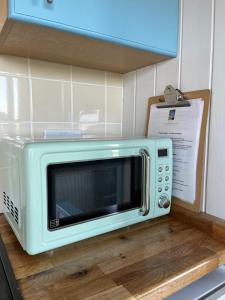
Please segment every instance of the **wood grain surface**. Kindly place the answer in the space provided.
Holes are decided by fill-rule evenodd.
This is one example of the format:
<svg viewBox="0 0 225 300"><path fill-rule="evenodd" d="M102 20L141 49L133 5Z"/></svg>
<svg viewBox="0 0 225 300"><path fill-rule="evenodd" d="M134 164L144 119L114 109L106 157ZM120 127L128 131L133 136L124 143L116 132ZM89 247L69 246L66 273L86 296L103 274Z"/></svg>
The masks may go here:
<svg viewBox="0 0 225 300"><path fill-rule="evenodd" d="M173 203L171 212L171 216L181 221L196 227L197 228L203 231L208 233L210 235L215 239L220 241L225 242L225 220L219 218L202 212L197 213L184 208L180 206Z"/></svg>
<svg viewBox="0 0 225 300"><path fill-rule="evenodd" d="M30 300L43 299L43 300L54 299L66 300L73 299L97 300L112 299L116 300L135 299L162 299L203 276L225 262L225 243L213 239L210 234L209 226L203 227L203 231L198 229L190 223L180 221L177 213L176 217L163 217L109 233L34 256L30 256L23 251L2 214L0 218L0 233L7 250L10 261L20 286L23 297Z"/></svg>

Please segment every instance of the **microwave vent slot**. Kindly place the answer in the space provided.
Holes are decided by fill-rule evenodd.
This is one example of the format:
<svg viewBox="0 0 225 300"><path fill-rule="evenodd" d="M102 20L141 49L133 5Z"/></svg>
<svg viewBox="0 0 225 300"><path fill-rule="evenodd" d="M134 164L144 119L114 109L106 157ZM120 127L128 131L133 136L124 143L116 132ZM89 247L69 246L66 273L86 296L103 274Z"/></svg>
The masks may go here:
<svg viewBox="0 0 225 300"><path fill-rule="evenodd" d="M17 224L19 224L19 218L18 209L14 204L14 203L7 194L6 192L3 192L3 202L4 206L6 209L7 213L11 214L11 215L16 223Z"/></svg>

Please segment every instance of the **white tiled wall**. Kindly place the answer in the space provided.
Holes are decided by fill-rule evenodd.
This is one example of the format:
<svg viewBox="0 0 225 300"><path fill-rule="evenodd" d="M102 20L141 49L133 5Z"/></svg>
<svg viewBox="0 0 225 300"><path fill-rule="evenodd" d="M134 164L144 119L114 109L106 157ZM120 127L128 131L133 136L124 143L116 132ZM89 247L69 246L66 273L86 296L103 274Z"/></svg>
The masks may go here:
<svg viewBox="0 0 225 300"><path fill-rule="evenodd" d="M170 60L138 71L126 74L124 80L124 100L123 133L130 135L145 135L147 103L149 96L162 94L164 89L167 84L171 84L184 91L188 91L208 88L212 89L212 96L211 113L209 125L210 127L208 155L206 161L207 171L205 175L202 206L204 211L225 219L225 154L225 134L225 39L224 35L225 21L225 0L180 0L180 45L179 56L175 59Z"/></svg>
<svg viewBox="0 0 225 300"><path fill-rule="evenodd" d="M56 129L74 129L78 128L83 130L85 134L98 136L113 135L120 136L122 127L123 77L119 74L87 69L60 64L2 55L0 58L0 137L6 135L17 135L42 137L45 128Z"/></svg>
<svg viewBox="0 0 225 300"><path fill-rule="evenodd" d="M86 69L59 64L14 57L12 56L0 56L0 138L7 135L13 136L36 137L42 137L45 129L81 129L84 134L94 136L121 136L122 124L123 94L123 79L122 75L100 71ZM0 204L0 213L1 211L1 202Z"/></svg>

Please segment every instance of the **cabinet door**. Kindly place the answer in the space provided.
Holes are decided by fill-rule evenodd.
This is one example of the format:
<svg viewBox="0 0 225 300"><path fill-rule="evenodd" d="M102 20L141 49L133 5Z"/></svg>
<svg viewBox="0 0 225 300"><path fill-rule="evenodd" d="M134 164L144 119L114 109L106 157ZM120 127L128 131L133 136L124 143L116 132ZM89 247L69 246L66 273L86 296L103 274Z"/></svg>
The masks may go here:
<svg viewBox="0 0 225 300"><path fill-rule="evenodd" d="M45 0L10 0L10 5L9 16L10 18L42 25L87 36L125 45L132 47L167 55L176 56L179 7L179 0L88 0L53 0L52 4Z"/></svg>

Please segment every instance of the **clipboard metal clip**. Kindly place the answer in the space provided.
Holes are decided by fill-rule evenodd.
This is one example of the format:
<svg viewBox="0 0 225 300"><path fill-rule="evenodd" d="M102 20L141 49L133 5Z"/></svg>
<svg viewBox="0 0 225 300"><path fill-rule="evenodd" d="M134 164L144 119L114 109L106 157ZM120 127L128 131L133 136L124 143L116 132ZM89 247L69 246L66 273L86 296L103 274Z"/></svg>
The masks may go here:
<svg viewBox="0 0 225 300"><path fill-rule="evenodd" d="M165 102L161 103L162 104L157 105L157 108L183 107L187 107L191 106L190 102L185 99L184 95L179 89L175 89L172 85L167 85L164 91L164 96Z"/></svg>

